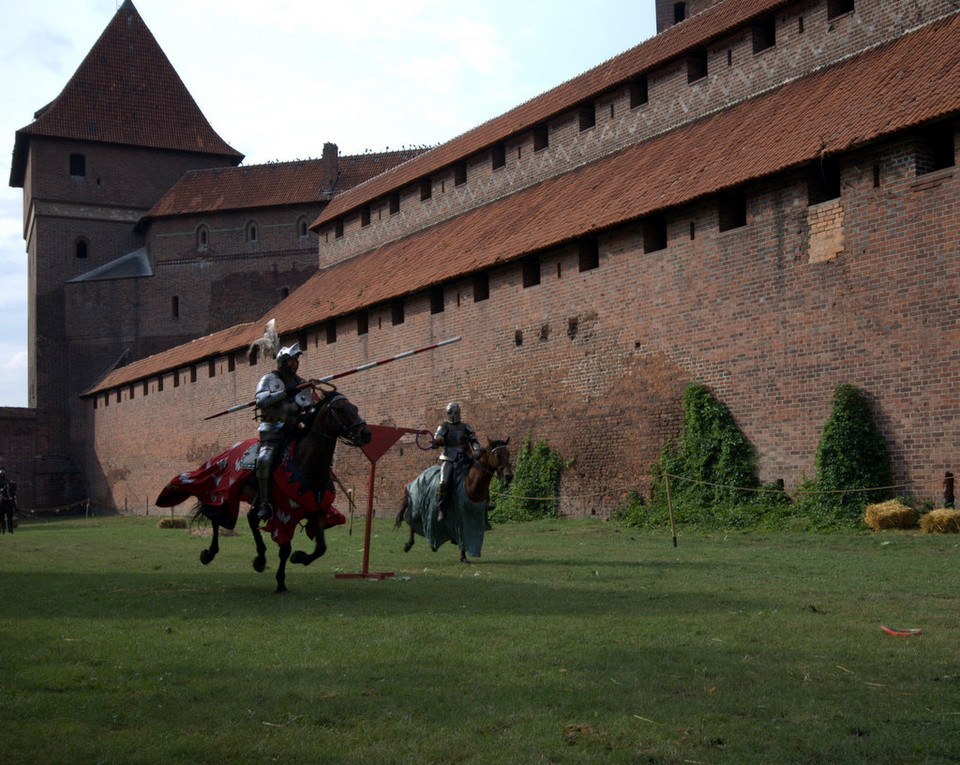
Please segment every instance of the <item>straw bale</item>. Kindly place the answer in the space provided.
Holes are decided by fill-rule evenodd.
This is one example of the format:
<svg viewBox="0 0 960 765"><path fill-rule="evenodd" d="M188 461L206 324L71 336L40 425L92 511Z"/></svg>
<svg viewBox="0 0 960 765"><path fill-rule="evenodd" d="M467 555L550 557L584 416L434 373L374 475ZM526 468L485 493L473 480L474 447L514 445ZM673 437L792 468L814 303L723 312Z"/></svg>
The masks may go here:
<svg viewBox="0 0 960 765"><path fill-rule="evenodd" d="M183 517L174 517L172 518L162 518L158 523L158 529L187 529L187 519Z"/></svg>
<svg viewBox="0 0 960 765"><path fill-rule="evenodd" d="M923 531L927 533L960 533L960 510L949 508L934 509L923 516L920 521L920 526Z"/></svg>
<svg viewBox="0 0 960 765"><path fill-rule="evenodd" d="M890 500L880 503L871 504L866 507L864 520L873 530L914 528L917 524L915 512L912 508L896 500Z"/></svg>

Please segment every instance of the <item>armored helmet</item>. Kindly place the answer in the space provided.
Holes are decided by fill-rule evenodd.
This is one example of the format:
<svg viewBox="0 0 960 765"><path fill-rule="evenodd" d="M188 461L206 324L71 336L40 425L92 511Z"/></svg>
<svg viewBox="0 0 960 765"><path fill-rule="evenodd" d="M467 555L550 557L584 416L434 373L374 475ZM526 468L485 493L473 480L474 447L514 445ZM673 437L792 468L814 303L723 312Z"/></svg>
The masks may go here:
<svg viewBox="0 0 960 765"><path fill-rule="evenodd" d="M289 358L294 358L302 355L302 351L299 346L299 342L292 345L283 347L277 352L276 359L278 366L282 366L285 361Z"/></svg>
<svg viewBox="0 0 960 765"><path fill-rule="evenodd" d="M448 422L453 423L459 423L461 414L460 406L456 401L452 401L447 404L445 410Z"/></svg>

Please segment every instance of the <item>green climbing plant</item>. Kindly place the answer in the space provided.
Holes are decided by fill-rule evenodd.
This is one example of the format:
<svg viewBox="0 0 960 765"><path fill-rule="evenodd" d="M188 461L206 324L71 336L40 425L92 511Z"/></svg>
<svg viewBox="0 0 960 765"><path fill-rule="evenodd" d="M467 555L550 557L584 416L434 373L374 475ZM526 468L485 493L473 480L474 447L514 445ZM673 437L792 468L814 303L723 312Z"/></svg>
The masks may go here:
<svg viewBox="0 0 960 765"><path fill-rule="evenodd" d="M528 435L515 459L513 481L509 487L504 486L495 476L491 486L491 493L494 506L489 513L490 520L501 523L526 521L559 516L559 489L563 470L573 461L566 461L543 440L533 443Z"/></svg>
<svg viewBox="0 0 960 765"><path fill-rule="evenodd" d="M797 508L813 526L821 528L844 527L860 523L866 504L885 500L892 496L889 487L892 483L890 461L886 444L876 424L864 394L854 385L844 384L835 388L831 413L825 423L815 459L815 478L802 484Z"/></svg>
<svg viewBox="0 0 960 765"><path fill-rule="evenodd" d="M700 383L690 383L684 392L681 430L676 443L665 442L658 460L652 467L651 502L647 506L638 492L632 492L611 515L612 519L624 525L643 527L661 526L669 522L667 487L668 475L675 520L685 525L711 529L721 528L776 527L781 521L790 498L774 485L761 486L756 474L754 449L737 425L728 407Z"/></svg>

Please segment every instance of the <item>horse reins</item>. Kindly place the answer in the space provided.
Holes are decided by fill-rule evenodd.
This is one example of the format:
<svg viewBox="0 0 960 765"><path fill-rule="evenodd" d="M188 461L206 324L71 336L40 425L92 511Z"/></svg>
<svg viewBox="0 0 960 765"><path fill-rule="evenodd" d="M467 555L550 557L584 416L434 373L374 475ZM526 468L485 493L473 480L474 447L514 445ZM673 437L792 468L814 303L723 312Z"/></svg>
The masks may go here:
<svg viewBox="0 0 960 765"><path fill-rule="evenodd" d="M327 398L325 397L323 406L327 408L330 417L332 418L348 440L353 441L353 439L349 437L349 433L357 427L365 424L365 420L359 416L359 412L353 423L348 426L344 423L343 419L339 413L332 405L339 400L347 400L345 394L337 393ZM308 434L314 434L327 439L336 440L337 436L325 432L315 431L311 429Z"/></svg>
<svg viewBox="0 0 960 765"><path fill-rule="evenodd" d="M496 467L492 469L489 468L478 460L476 463L483 471L489 475L496 475L500 470L507 466L502 466L498 463ZM506 444L499 444L489 450L488 454L492 455L499 450L506 449Z"/></svg>

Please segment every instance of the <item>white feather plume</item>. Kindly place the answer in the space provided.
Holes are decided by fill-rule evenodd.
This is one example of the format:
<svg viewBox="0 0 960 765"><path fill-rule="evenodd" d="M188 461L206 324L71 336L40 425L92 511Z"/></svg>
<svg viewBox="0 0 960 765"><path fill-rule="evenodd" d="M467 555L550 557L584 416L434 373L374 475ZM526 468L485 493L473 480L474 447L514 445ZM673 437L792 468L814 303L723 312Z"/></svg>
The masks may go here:
<svg viewBox="0 0 960 765"><path fill-rule="evenodd" d="M274 359L279 348L279 337L276 331L275 323L275 319L270 319L266 324L263 337L256 340L252 343L249 349L249 354L252 359L255 353L264 358Z"/></svg>

